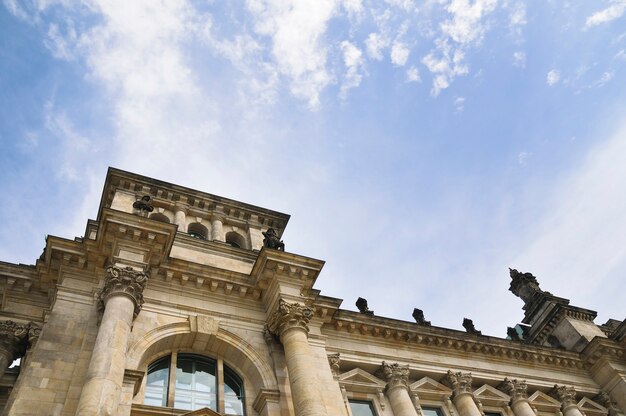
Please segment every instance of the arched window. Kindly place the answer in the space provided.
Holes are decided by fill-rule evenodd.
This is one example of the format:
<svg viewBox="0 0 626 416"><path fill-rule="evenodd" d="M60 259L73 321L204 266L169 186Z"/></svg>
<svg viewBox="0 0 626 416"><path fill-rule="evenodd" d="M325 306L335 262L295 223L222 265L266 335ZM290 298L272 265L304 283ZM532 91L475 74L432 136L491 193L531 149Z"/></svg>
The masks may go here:
<svg viewBox="0 0 626 416"><path fill-rule="evenodd" d="M165 215L161 213L153 213L148 217L151 219L162 222L166 223L170 223L170 222L169 218Z"/></svg>
<svg viewBox="0 0 626 416"><path fill-rule="evenodd" d="M144 404L148 405L188 410L197 410L205 407L225 415L245 416L243 380L237 373L221 361L200 355L187 353L173 353L154 362L148 366L144 400ZM218 391L223 384L224 397L219 397ZM175 376L170 378L170 369L175 370Z"/></svg>
<svg viewBox="0 0 626 416"><path fill-rule="evenodd" d="M225 238L226 243L227 243L234 247L239 248L245 248L246 246L244 237L242 236L238 233L234 231L233 231L226 233Z"/></svg>
<svg viewBox="0 0 626 416"><path fill-rule="evenodd" d="M188 225L188 234L193 237L196 238L200 239L205 240L208 238L208 229L203 225L199 223L192 223Z"/></svg>

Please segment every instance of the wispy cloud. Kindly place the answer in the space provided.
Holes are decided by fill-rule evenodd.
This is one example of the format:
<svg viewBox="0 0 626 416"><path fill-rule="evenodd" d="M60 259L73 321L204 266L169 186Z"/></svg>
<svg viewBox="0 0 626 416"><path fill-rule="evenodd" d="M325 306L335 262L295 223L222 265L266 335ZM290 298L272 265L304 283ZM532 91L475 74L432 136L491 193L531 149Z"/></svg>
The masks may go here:
<svg viewBox="0 0 626 416"><path fill-rule="evenodd" d="M550 86L552 86L558 83L560 79L560 71L556 70L557 69L552 69L547 73L546 78L546 83Z"/></svg>
<svg viewBox="0 0 626 416"><path fill-rule="evenodd" d="M521 68L524 68L526 64L526 56L525 52L521 51L517 51L513 53L513 65Z"/></svg>
<svg viewBox="0 0 626 416"><path fill-rule="evenodd" d="M349 89L356 87L361 83L362 77L361 73L364 62L362 55L363 55L362 51L349 41L343 41L341 44L343 55L344 64L347 68L341 88L340 95L345 98Z"/></svg>
<svg viewBox="0 0 626 416"><path fill-rule="evenodd" d="M415 66L411 66L406 72L407 80L409 82L415 82L419 83L421 82L421 78L419 72L419 71Z"/></svg>
<svg viewBox="0 0 626 416"><path fill-rule="evenodd" d="M626 10L626 0L612 0L610 6L593 14L587 18L585 24L584 28L589 28L607 23L614 20L619 18L623 15Z"/></svg>
<svg viewBox="0 0 626 416"><path fill-rule="evenodd" d="M399 66L404 66L408 60L409 54L409 50L406 44L399 42L395 42L392 46L390 55L391 61L394 65Z"/></svg>

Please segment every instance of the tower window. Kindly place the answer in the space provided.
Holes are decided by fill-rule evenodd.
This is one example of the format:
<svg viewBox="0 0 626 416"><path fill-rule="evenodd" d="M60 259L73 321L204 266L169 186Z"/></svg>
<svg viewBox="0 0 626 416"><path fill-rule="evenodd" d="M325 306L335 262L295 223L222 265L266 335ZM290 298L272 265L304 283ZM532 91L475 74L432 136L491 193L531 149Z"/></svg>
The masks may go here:
<svg viewBox="0 0 626 416"><path fill-rule="evenodd" d="M238 233L234 231L233 231L226 233L225 238L226 243L227 243L234 247L239 248L245 248L246 246L244 237Z"/></svg>
<svg viewBox="0 0 626 416"><path fill-rule="evenodd" d="M198 239L207 240L208 236L208 229L203 225L199 223L192 223L188 225L188 234L193 237Z"/></svg>
<svg viewBox="0 0 626 416"><path fill-rule="evenodd" d="M151 219L165 223L170 223L170 222L169 218L165 215L161 213L153 213L148 217Z"/></svg>

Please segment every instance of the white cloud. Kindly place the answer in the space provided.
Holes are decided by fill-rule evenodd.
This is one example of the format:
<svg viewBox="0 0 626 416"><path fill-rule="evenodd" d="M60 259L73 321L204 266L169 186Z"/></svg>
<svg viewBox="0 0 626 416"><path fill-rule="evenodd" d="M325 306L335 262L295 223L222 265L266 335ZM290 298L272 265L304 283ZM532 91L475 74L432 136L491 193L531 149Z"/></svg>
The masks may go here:
<svg viewBox="0 0 626 416"><path fill-rule="evenodd" d="M608 71L603 73L601 77L595 81L589 86L592 88L597 88L602 87L612 80L614 76L614 72L612 71Z"/></svg>
<svg viewBox="0 0 626 416"><path fill-rule="evenodd" d="M385 0L385 4L386 3L392 6L397 7L401 9L406 12L417 12L418 8L413 0Z"/></svg>
<svg viewBox="0 0 626 416"><path fill-rule="evenodd" d="M526 56L525 52L521 51L517 51L513 53L513 65L519 67L524 68L526 64Z"/></svg>
<svg viewBox="0 0 626 416"><path fill-rule="evenodd" d="M340 96L345 98L349 89L360 85L362 78L361 70L364 62L361 50L349 41L342 41L341 46L343 54L344 65L346 66L347 70L344 78L345 78L340 90Z"/></svg>
<svg viewBox="0 0 626 416"><path fill-rule="evenodd" d="M548 72L548 73L546 77L546 81L549 86L552 86L559 82L560 78L560 72L557 70L553 69Z"/></svg>
<svg viewBox="0 0 626 416"><path fill-rule="evenodd" d="M494 11L497 4L497 0L477 0L472 3L468 0L453 0L446 9L453 16L441 24L442 32L459 44L464 45L481 40L485 32L486 28L482 20L487 15Z"/></svg>
<svg viewBox="0 0 626 416"><path fill-rule="evenodd" d="M441 56L437 57L438 54L432 51L422 59L422 63L435 75L431 91L431 95L436 96L444 89L448 88L451 81L457 76L469 73L469 68L462 63L465 54L459 49L454 50L445 39L437 42L438 50Z"/></svg>
<svg viewBox="0 0 626 416"><path fill-rule="evenodd" d="M626 50L622 49L615 54L614 59L626 60Z"/></svg>
<svg viewBox="0 0 626 416"><path fill-rule="evenodd" d="M528 162L528 160L531 155L531 153L524 151L523 151L519 153L517 159L519 164L523 166L527 164Z"/></svg>
<svg viewBox="0 0 626 416"><path fill-rule="evenodd" d="M454 105L457 112L461 112L464 110L464 106L466 99L463 97L456 97L454 101Z"/></svg>
<svg viewBox="0 0 626 416"><path fill-rule="evenodd" d="M337 4L332 0L248 0L247 5L255 20L254 30L259 34L269 36L272 43L272 55L279 73L288 77L291 81L291 92L296 96L307 100L310 108L315 109L320 105L320 92L333 81L333 77L326 67L327 59L327 49L322 40L329 21L335 13Z"/></svg>
<svg viewBox="0 0 626 416"><path fill-rule="evenodd" d="M406 44L401 42L394 42L392 46L390 55L391 61L394 65L399 66L404 66L408 59L410 51Z"/></svg>
<svg viewBox="0 0 626 416"><path fill-rule="evenodd" d="M585 28L589 28L603 24L619 18L623 15L626 10L626 0L612 0L611 2L612 4L606 8L593 14L587 18L585 24Z"/></svg>
<svg viewBox="0 0 626 416"><path fill-rule="evenodd" d="M409 82L416 82L420 83L421 82L421 78L419 72L419 71L415 66L411 66L406 72L407 80Z"/></svg>
<svg viewBox="0 0 626 416"><path fill-rule="evenodd" d="M61 33L58 25L54 23L50 24L46 39L44 41L45 46L50 50L55 58L65 60L72 60L74 56L73 48L77 40L77 35L75 30L71 21L68 21L67 27L68 26L66 35L64 37Z"/></svg>
<svg viewBox="0 0 626 416"><path fill-rule="evenodd" d="M522 26L527 24L526 15L526 7L524 3L519 2L515 4L515 5L510 16L509 21L510 26L514 27L518 26Z"/></svg>
<svg viewBox="0 0 626 416"><path fill-rule="evenodd" d="M383 59L382 50L389 46L389 40L385 37L380 34L376 33L370 33L365 41L366 49L368 56L379 61Z"/></svg>

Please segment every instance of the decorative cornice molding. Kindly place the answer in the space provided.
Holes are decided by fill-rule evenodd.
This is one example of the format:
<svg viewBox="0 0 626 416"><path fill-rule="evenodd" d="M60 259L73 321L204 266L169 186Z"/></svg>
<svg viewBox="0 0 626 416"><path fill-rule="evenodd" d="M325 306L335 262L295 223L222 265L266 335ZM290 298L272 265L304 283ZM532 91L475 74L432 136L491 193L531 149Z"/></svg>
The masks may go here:
<svg viewBox="0 0 626 416"><path fill-rule="evenodd" d="M598 403L608 409L609 413L607 414L610 416L615 416L622 415L622 413L618 407L617 407L616 403L612 401L608 393L604 391L600 391L592 400Z"/></svg>
<svg viewBox="0 0 626 416"><path fill-rule="evenodd" d="M409 365L401 365L397 363L389 364L384 361L383 360L381 369L384 377L387 382L387 386L386 389L389 390L399 387L405 388L409 391L409 385L408 381L409 373Z"/></svg>
<svg viewBox="0 0 626 416"><path fill-rule="evenodd" d="M554 398L561 402L562 408L563 409L572 405L576 405L576 392L574 387L555 384L552 390L550 390L549 395Z"/></svg>
<svg viewBox="0 0 626 416"><path fill-rule="evenodd" d="M132 300L134 304L134 319L138 315L144 302L143 296L143 292L149 278L149 273L145 271L140 271L136 270L131 267L126 267L122 268L114 265L109 265L106 269L106 274L104 286L98 295L98 303L99 309L104 310L107 302L111 297L120 295L125 296Z"/></svg>
<svg viewBox="0 0 626 416"><path fill-rule="evenodd" d="M308 324L313 315L313 310L311 307L297 303L288 303L281 298L279 301L278 309L272 314L268 321L268 328L271 333L279 337L286 331L293 328L297 328L303 330L307 335L309 331Z"/></svg>
<svg viewBox="0 0 626 416"><path fill-rule="evenodd" d="M471 388L472 378L471 373L465 373L459 372L453 373L450 369L441 381L441 383L447 386L452 389L453 393L453 399L460 395L465 394L472 394L472 386Z"/></svg>
<svg viewBox="0 0 626 416"><path fill-rule="evenodd" d="M512 379L505 378L503 382L497 387L498 389L511 397L511 405L519 400L528 399L527 384L525 380L519 381L516 379Z"/></svg>

